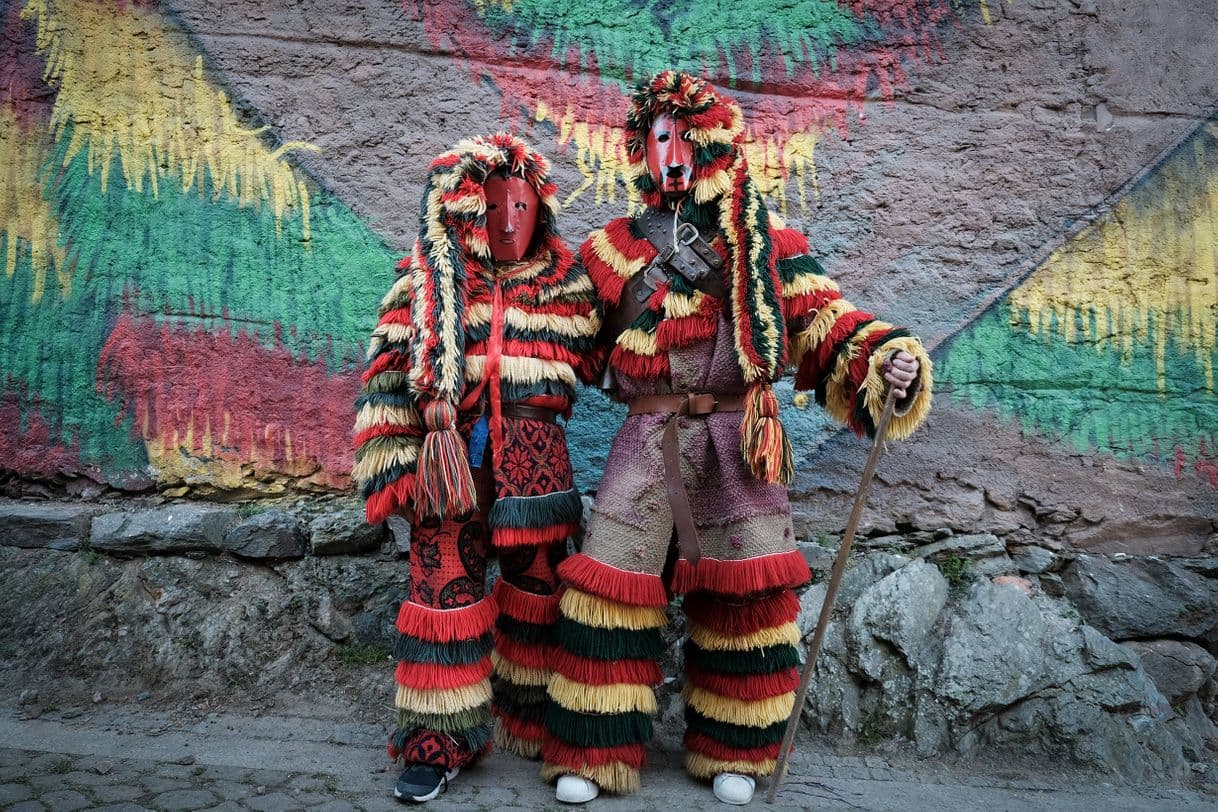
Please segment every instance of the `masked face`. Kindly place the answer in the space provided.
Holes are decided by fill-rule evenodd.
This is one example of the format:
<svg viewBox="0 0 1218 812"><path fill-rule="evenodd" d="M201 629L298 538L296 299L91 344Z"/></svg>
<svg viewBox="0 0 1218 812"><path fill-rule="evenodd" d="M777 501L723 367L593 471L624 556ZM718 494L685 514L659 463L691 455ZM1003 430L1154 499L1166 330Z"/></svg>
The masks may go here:
<svg viewBox="0 0 1218 812"><path fill-rule="evenodd" d="M527 181L519 177L505 177L497 173L487 179L484 186L487 204L487 220L486 225L492 258L498 262L512 262L522 260L530 251L540 214L540 199L537 193Z"/></svg>
<svg viewBox="0 0 1218 812"><path fill-rule="evenodd" d="M662 114L655 119L649 132L646 144L646 160L649 173L665 197L681 197L689 192L693 166L693 145L687 138L688 124L667 114Z"/></svg>

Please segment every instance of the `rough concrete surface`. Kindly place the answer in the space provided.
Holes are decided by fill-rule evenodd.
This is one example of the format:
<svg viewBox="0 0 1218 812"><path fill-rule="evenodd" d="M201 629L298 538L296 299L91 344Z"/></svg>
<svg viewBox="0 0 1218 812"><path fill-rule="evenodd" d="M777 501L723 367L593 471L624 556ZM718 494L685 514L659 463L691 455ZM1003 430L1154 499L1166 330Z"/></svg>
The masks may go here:
<svg viewBox="0 0 1218 812"><path fill-rule="evenodd" d="M172 717L121 706L86 710L70 709L22 720L19 708L0 706L0 806L24 810L101 808L120 809L390 810L400 808L389 795L395 775L377 744L385 731L376 725L354 725L318 714L249 716L218 714ZM751 808L901 811L912 809L967 810L1110 810L1124 812L1159 809L1192 812L1215 809L1214 785L1199 782L1192 788L1116 786L1100 776L1045 771L1029 774L990 764L948 766L871 753L835 753L822 742L801 738L774 807L764 804L765 783L760 785ZM505 754L497 754L463 773L429 809L509 810L573 808L555 803L551 789L539 780L536 764ZM623 798L604 797L582 808L612 812L619 810L724 809L707 788L683 775L676 749L662 745L651 749L641 793Z"/></svg>

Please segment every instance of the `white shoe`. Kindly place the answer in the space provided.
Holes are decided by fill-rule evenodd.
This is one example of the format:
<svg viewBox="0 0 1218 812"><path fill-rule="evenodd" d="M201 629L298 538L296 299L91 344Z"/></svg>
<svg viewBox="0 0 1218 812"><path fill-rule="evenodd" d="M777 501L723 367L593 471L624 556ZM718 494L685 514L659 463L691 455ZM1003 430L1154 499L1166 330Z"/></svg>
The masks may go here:
<svg viewBox="0 0 1218 812"><path fill-rule="evenodd" d="M581 776L573 775L563 775L558 779L556 787L556 800L566 803L585 803L599 797L599 788L596 783Z"/></svg>
<svg viewBox="0 0 1218 812"><path fill-rule="evenodd" d="M755 787L755 779L749 776L726 772L716 775L713 781L713 792L717 799L726 804L739 805L748 804L752 799Z"/></svg>

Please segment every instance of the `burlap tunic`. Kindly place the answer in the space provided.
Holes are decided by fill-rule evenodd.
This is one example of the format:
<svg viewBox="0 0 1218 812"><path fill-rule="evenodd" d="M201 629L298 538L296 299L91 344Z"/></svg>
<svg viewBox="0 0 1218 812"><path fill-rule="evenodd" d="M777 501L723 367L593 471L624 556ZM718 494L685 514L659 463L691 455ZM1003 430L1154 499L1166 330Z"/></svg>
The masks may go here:
<svg viewBox="0 0 1218 812"><path fill-rule="evenodd" d="M743 412L715 412L703 417L639 414L628 417L615 438L592 511L583 552L598 561L628 571L660 575L664 567L673 530L672 512L666 492L660 442L668 419L678 420L682 472L699 536L703 560L737 561L793 551L795 547L786 486L763 483L752 474L741 455L740 428ZM721 315L715 338L670 351L671 382L618 377L620 399L626 400L642 395L676 392L705 392L727 395L742 395L746 389L733 346L731 329Z"/></svg>

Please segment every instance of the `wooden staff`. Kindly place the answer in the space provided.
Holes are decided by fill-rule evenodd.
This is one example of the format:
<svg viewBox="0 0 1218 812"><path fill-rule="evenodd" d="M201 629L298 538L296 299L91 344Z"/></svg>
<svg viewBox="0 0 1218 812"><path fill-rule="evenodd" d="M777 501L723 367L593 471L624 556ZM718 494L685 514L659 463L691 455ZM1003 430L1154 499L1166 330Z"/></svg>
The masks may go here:
<svg viewBox="0 0 1218 812"><path fill-rule="evenodd" d="M890 421L893 414L896 400L893 390L889 388L879 422L876 428L874 442L868 457L849 520L832 571L816 629L802 672L793 710L787 724L767 796L767 803L774 803L779 785L783 777L810 683L834 605L837 592L867 497Z"/></svg>

